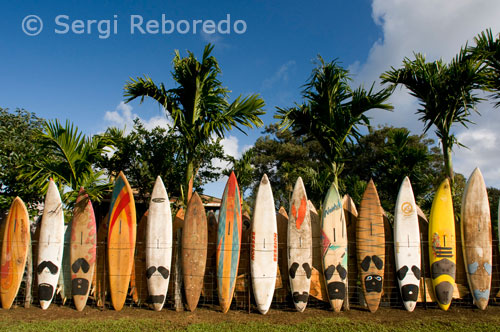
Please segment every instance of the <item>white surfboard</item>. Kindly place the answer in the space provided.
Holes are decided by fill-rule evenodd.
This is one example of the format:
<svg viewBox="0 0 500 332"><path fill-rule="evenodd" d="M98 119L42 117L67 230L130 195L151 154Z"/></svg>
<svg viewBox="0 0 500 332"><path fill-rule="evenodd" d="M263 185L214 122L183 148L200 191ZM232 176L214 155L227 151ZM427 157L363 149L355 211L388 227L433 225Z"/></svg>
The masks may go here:
<svg viewBox="0 0 500 332"><path fill-rule="evenodd" d="M146 234L146 272L149 296L155 310L160 311L163 307L166 297L168 287L171 268L172 248L173 241L172 232L172 219L169 199L163 182L158 175L152 191L148 214Z"/></svg>
<svg viewBox="0 0 500 332"><path fill-rule="evenodd" d="M256 198L252 224L250 265L253 291L258 310L263 314L267 313L270 307L273 297L275 288L277 271L278 247L277 222L273 196L271 186L268 178L265 173L260 183Z"/></svg>
<svg viewBox="0 0 500 332"><path fill-rule="evenodd" d="M309 296L312 270L312 231L309 210L307 207L307 198L305 188L300 176L295 185L290 204L287 241L289 277L293 301L296 308L299 312L303 312L306 308Z"/></svg>
<svg viewBox="0 0 500 332"><path fill-rule="evenodd" d="M45 199L44 210L41 223L40 236L38 244L37 276L38 284L38 295L42 309L47 309L50 305L56 289L60 273L63 254L64 236L64 216L61 199L57 187L51 178Z"/></svg>
<svg viewBox="0 0 500 332"><path fill-rule="evenodd" d="M321 221L322 231L321 240L323 269L329 302L335 312L339 312L347 295L347 275L348 271L347 236L347 229L341 197L334 182L328 191L323 204L324 208Z"/></svg>
<svg viewBox="0 0 500 332"><path fill-rule="evenodd" d="M420 236L418 220L417 209L409 177L405 177L400 188L396 204L395 212L394 231L395 261L398 283L405 308L412 313L416 305L418 297L421 273L421 257Z"/></svg>

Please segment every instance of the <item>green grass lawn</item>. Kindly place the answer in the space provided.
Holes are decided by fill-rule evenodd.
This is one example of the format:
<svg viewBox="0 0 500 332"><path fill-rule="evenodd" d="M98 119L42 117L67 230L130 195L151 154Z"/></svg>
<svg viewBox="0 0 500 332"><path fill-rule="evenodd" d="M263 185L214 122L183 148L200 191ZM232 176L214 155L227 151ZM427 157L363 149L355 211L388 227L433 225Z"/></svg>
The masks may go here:
<svg viewBox="0 0 500 332"><path fill-rule="evenodd" d="M385 332L385 331L404 332L423 331L427 332L460 331L468 332L483 331L500 331L500 317L495 320L471 322L464 318L455 318L451 321L440 319L436 320L426 319L394 324L375 323L365 322L343 318L322 318L310 319L298 324L241 323L231 322L190 324L182 327L177 327L166 321L152 318L146 319L112 319L104 320L88 319L64 319L48 321L21 322L10 320L0 322L0 331L31 331L36 332L55 331L60 332L67 331L90 332L111 331L130 332L135 331L142 332L155 331L198 331L215 332L232 331L257 332L264 331L268 332L279 331L293 332L304 331L313 332L318 331L339 332L362 331Z"/></svg>

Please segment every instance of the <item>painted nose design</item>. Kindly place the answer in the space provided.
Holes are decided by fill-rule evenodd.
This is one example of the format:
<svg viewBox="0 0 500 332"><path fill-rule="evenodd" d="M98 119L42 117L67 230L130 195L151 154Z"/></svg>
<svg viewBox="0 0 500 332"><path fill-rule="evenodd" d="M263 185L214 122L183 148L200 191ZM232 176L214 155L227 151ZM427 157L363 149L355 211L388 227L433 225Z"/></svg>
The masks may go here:
<svg viewBox="0 0 500 332"><path fill-rule="evenodd" d="M147 278L150 279L155 272L158 271L163 278L166 279L169 277L169 270L166 268L162 266L160 266L157 268L154 266L152 266L147 269L146 274Z"/></svg>
<svg viewBox="0 0 500 332"><path fill-rule="evenodd" d="M40 274L42 273L45 268L49 268L48 269L52 275L55 275L58 271L58 267L53 263L49 261L44 261L38 265L37 269L37 273Z"/></svg>
<svg viewBox="0 0 500 332"><path fill-rule="evenodd" d="M89 263L83 258L79 258L73 263L71 268L72 268L73 273L77 273L80 269L81 268L84 273L87 273L89 271L90 267Z"/></svg>
<svg viewBox="0 0 500 332"><path fill-rule="evenodd" d="M76 278L72 280L72 294L75 295L83 295L83 296L87 295L87 293L89 289L89 283L87 279L80 278Z"/></svg>

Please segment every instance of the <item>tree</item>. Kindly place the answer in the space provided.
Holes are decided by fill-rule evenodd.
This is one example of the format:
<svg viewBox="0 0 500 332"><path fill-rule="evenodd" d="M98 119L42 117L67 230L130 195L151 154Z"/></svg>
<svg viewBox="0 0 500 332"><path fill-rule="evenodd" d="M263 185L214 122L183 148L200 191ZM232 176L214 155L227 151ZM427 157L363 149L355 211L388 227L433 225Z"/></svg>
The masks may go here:
<svg viewBox="0 0 500 332"><path fill-rule="evenodd" d="M139 200L147 201L157 176L161 176L168 192L171 197L180 197L186 163L182 149L183 141L181 136L173 131L160 127L156 127L150 130L146 129L139 119L135 119L133 129L127 136L123 131L116 128L108 128L105 135L110 137L114 144L114 151L97 164L110 175L116 175L123 170L132 187L138 190ZM202 186L207 183L218 179L222 170L212 164L213 158L226 159L219 140L215 140L212 144L204 146L204 149L198 148L195 159L194 168L198 170L199 175L193 185L198 192L202 192Z"/></svg>
<svg viewBox="0 0 500 332"><path fill-rule="evenodd" d="M372 109L380 109L391 110L392 106L386 103L393 90L385 89L374 93L374 83L367 92L362 86L355 89L351 88L349 72L345 69L339 66L336 60L327 63L319 56L319 63L312 73L302 92L305 103L291 108L278 108L278 113L275 117L281 121L281 129L291 128L295 135L307 135L316 139L324 152L323 160L332 174L334 181L337 185L339 176L343 169L346 154L347 142L353 142L361 136L360 127L369 124L369 120L365 113Z"/></svg>
<svg viewBox="0 0 500 332"><path fill-rule="evenodd" d="M223 138L226 132L234 128L243 132L242 127L252 128L263 124L260 118L263 113L264 101L257 95L252 95L245 97L240 96L231 103L227 102L229 90L223 86L217 77L221 72L218 62L211 54L213 46L209 44L205 47L201 63L197 60L193 53L189 52L187 57L181 57L178 51L175 51L172 76L177 86L171 89L167 90L164 84L156 85L150 77L138 77L127 82L124 88L124 94L127 103L139 97L143 100L146 96L154 99L162 106L173 121L173 128L181 134L183 139L183 152L186 162L184 189L188 193L184 200L186 203L192 191L192 182L196 174L194 166L195 158L198 148L209 144L213 136Z"/></svg>
<svg viewBox="0 0 500 332"><path fill-rule="evenodd" d="M26 182L18 179L24 165L31 165L44 156L46 152L38 143L35 132L43 127L44 120L29 112L23 109L18 109L14 112L0 108L0 210L7 211L16 196L20 196L27 205L28 209L36 203L43 201L43 194L40 188L30 185Z"/></svg>
<svg viewBox="0 0 500 332"><path fill-rule="evenodd" d="M420 120L424 122L426 133L434 124L436 128L435 132L441 142L446 176L453 182L453 170L451 153L454 145L459 143L451 130L453 124L458 123L466 127L470 122L469 117L473 109L477 113L475 106L481 99L473 92L484 87L484 66L472 57L468 56L466 51L463 47L457 55L448 65L441 60L430 62L426 62L425 56L419 53L415 54L415 60L404 59L402 68L398 69L393 68L381 75L382 83L391 83L392 89L399 85L403 85L409 90L411 94L419 100L420 106L416 113L420 115Z"/></svg>
<svg viewBox="0 0 500 332"><path fill-rule="evenodd" d="M264 174L267 174L273 190L276 207L285 206L289 205L294 184L298 177L302 177L307 188L307 193L308 197L318 208L324 199L324 194L327 190L333 178L320 180L328 173L324 164L320 162L323 153L319 144L316 140L310 139L306 136L296 136L289 129L281 130L277 124L267 125L264 131L265 135L258 138L254 145L250 150L252 155L251 164L254 169L254 181L251 186L252 193L249 199L251 207L257 191L259 182Z"/></svg>
<svg viewBox="0 0 500 332"><path fill-rule="evenodd" d="M102 158L106 151L113 143L109 138L99 135L88 137L79 132L78 128L68 121L62 126L58 120L44 122L43 130L36 130L36 138L41 146L47 153L30 165L25 165L24 170L20 178L28 181L30 185L40 189L45 194L48 188L48 179L52 178L58 185L62 195L63 203L70 208L77 198L80 188L84 187L86 192L92 201L100 201L105 190L110 189L110 184L104 175L104 171L94 169L94 165Z"/></svg>
<svg viewBox="0 0 500 332"><path fill-rule="evenodd" d="M500 40L497 36L496 40L493 36L491 29L489 29L482 32L475 38L476 46L468 49L469 52L480 61L482 61L487 65L486 78L486 88L493 92L492 97L497 100L495 107L500 107Z"/></svg>
<svg viewBox="0 0 500 332"><path fill-rule="evenodd" d="M369 133L359 139L358 143L349 148L350 153L349 158L350 162L346 164L344 173L346 186L341 189L349 193L356 203L359 203L364 190L364 186L372 177L375 181L383 208L389 213L393 213L397 197L401 183L405 176L409 176L418 205L426 204L429 196L433 196L434 188L438 187L441 174L439 149L435 145L435 141L427 138L423 135L410 135L409 129L384 126L377 129L370 128Z"/></svg>

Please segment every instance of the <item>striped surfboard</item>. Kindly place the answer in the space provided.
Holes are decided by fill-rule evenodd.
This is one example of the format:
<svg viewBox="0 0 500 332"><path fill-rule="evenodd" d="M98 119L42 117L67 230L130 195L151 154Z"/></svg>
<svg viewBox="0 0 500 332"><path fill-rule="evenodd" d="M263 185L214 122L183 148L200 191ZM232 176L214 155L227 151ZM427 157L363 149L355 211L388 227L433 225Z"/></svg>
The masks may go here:
<svg viewBox="0 0 500 332"><path fill-rule="evenodd" d="M111 298L114 309L119 312L122 309L125 302L129 285L134 257L136 237L136 215L135 204L131 187L121 171L115 181L109 212L108 233L108 261L109 287L111 294Z"/></svg>
<svg viewBox="0 0 500 332"><path fill-rule="evenodd" d="M242 223L241 200L236 177L233 171L226 185L222 199L218 225L216 257L218 293L222 313L226 313L229 309L233 296L236 280L238 268L241 244Z"/></svg>

